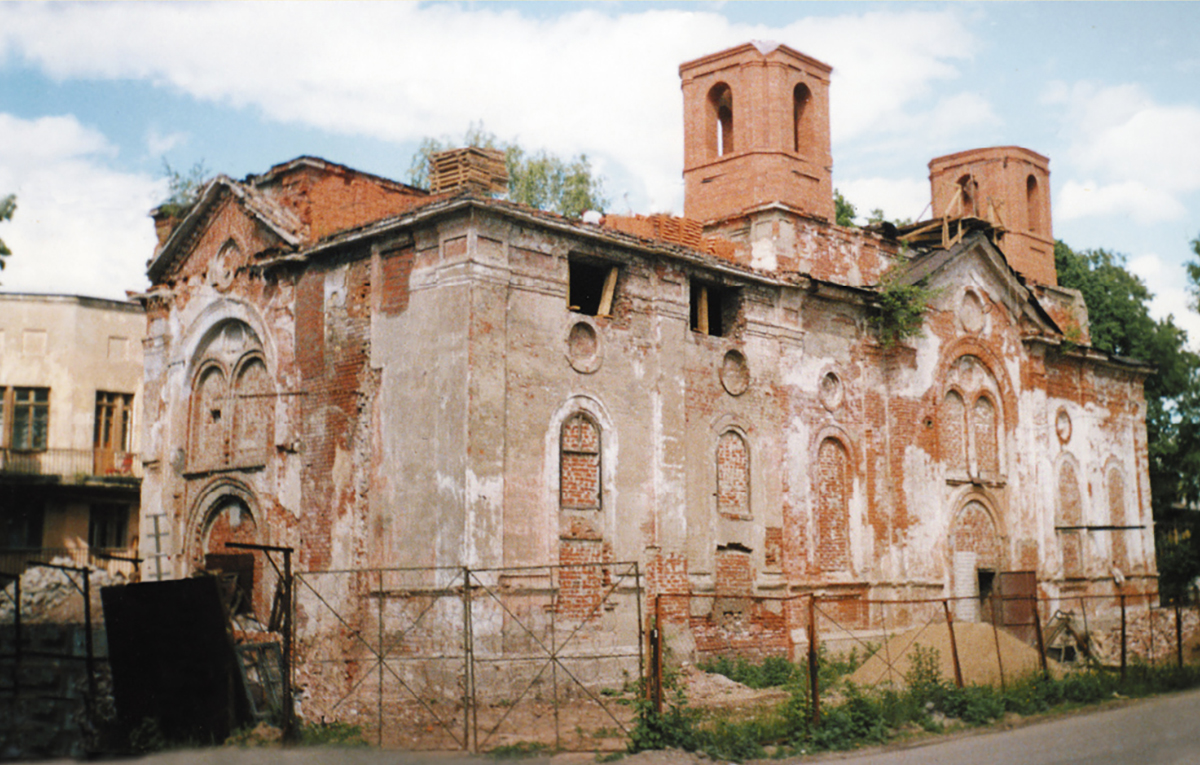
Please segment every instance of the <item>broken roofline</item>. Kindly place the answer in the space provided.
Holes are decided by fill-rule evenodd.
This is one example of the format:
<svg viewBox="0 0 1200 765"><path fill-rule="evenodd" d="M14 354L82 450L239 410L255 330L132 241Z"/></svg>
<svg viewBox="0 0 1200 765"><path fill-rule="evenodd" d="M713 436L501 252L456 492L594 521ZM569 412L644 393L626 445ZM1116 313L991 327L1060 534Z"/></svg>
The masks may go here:
<svg viewBox="0 0 1200 765"><path fill-rule="evenodd" d="M466 192L450 197L433 198L430 202L398 215L380 219L356 228L340 231L296 252L278 256L259 264L264 268L291 263L302 263L337 250L365 242L443 216L467 210L484 210L523 223L650 254L665 256L729 276L766 285L780 285L804 286L819 279L797 272L784 278L724 260L683 245L663 240L649 239L598 225L574 221L555 214L518 204ZM856 292L871 293L868 289L845 287Z"/></svg>

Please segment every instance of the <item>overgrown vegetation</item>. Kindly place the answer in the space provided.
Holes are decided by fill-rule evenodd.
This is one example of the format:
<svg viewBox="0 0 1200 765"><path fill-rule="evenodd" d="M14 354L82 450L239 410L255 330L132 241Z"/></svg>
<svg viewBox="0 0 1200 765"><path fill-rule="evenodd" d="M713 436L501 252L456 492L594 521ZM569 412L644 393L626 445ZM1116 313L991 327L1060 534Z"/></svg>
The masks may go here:
<svg viewBox="0 0 1200 765"><path fill-rule="evenodd" d="M16 210L16 198L14 194L10 194L0 199L0 222L11 220ZM0 271L4 268L6 261L3 259L12 254L8 246L0 238Z"/></svg>
<svg viewBox="0 0 1200 765"><path fill-rule="evenodd" d="M938 289L930 288L924 279L910 284L903 279L905 268L903 264L898 264L887 272L881 280L876 297L875 311L868 319L883 347L889 349L909 338L920 335L926 312L938 294Z"/></svg>
<svg viewBox="0 0 1200 765"><path fill-rule="evenodd" d="M446 137L423 139L410 164L408 179L413 186L428 187L429 181L430 157L436 152L459 147L474 147L500 150L504 152L509 180L507 199L576 219L588 210L603 211L608 203L603 187L605 178L595 173L586 154L580 154L565 160L545 150L529 153L517 143L502 141L480 124L471 124L460 141Z"/></svg>
<svg viewBox="0 0 1200 765"><path fill-rule="evenodd" d="M298 739L300 744L316 746L326 745L330 746L359 747L368 745L360 726L339 721L317 722L300 725Z"/></svg>
<svg viewBox="0 0 1200 765"><path fill-rule="evenodd" d="M1059 678L1048 678L1039 673L1009 683L1004 691L988 686L957 687L940 676L937 649L917 646L902 690L891 686L865 688L854 685L834 671L822 672L834 680L823 686L820 722L814 726L805 666L790 665L786 670L775 660L756 665L743 659L719 659L705 665L731 677L745 677L753 682L770 683L785 675L782 685L790 695L786 702L736 719L728 711L708 712L688 707L683 691L678 688L662 713L656 714L650 701L639 701L628 751L671 748L702 752L715 759L741 761L769 756L783 757L812 752L850 749L920 734L991 724L1010 713L1026 716L1098 703L1116 696L1136 697L1200 686L1200 666L1131 665L1123 682L1117 673L1096 669L1071 672ZM857 661L842 660L836 664L842 671L857 665Z"/></svg>
<svg viewBox="0 0 1200 765"><path fill-rule="evenodd" d="M178 218L184 216L198 198L211 172L202 160L197 162L186 172L175 169L163 158L163 173L168 182L168 198L158 205L158 209L168 216Z"/></svg>

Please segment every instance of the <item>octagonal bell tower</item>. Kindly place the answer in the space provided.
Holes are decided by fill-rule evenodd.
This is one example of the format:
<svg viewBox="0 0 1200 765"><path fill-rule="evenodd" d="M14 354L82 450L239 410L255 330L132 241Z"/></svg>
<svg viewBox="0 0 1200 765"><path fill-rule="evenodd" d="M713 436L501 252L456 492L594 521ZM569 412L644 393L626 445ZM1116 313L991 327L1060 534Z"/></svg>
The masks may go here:
<svg viewBox="0 0 1200 765"><path fill-rule="evenodd" d="M684 141L685 216L710 225L767 205L779 204L798 213L833 221L835 216L831 175L832 166L829 120L829 80L832 68L784 45L755 41L685 63L680 68L684 101Z"/></svg>

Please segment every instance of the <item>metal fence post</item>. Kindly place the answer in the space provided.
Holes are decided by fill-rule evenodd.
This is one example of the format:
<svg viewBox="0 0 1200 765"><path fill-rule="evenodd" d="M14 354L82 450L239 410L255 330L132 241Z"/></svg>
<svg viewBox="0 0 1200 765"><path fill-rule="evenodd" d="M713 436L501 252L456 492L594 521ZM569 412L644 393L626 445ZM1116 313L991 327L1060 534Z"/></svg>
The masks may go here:
<svg viewBox="0 0 1200 765"><path fill-rule="evenodd" d="M1121 626L1120 676L1123 684L1126 680L1127 664L1127 633L1126 610L1126 597L1123 592L1120 596Z"/></svg>
<svg viewBox="0 0 1200 765"><path fill-rule="evenodd" d="M1006 690L1006 684L998 626L997 604L1000 597L993 593L992 598L992 619L994 638L996 649L1001 688L1002 692Z"/></svg>
<svg viewBox="0 0 1200 765"><path fill-rule="evenodd" d="M463 640L464 662L463 713L463 748L468 751L472 751L472 745L476 743L472 740L470 723L472 711L474 707L473 670L473 649L471 631L472 627L471 616L472 607L470 581L470 571L465 565L462 569L463 585Z"/></svg>
<svg viewBox="0 0 1200 765"><path fill-rule="evenodd" d="M1182 639L1181 608L1177 599L1174 605L1175 616L1176 650L1177 666L1182 667L1183 665Z"/></svg>
<svg viewBox="0 0 1200 765"><path fill-rule="evenodd" d="M1036 594L1031 597L1036 640L1038 647L1040 663L1044 677L1049 680L1049 673L1045 647L1040 619L1039 604Z"/></svg>
<svg viewBox="0 0 1200 765"><path fill-rule="evenodd" d="M948 600L944 599L943 604L949 636L956 686L961 689L964 685L958 651L952 616L948 604Z"/></svg>
<svg viewBox="0 0 1200 765"><path fill-rule="evenodd" d="M816 595L810 595L809 604L808 666L809 672L812 724L814 728L819 727L820 721L820 694L818 672L818 654L817 645L818 635L816 623Z"/></svg>

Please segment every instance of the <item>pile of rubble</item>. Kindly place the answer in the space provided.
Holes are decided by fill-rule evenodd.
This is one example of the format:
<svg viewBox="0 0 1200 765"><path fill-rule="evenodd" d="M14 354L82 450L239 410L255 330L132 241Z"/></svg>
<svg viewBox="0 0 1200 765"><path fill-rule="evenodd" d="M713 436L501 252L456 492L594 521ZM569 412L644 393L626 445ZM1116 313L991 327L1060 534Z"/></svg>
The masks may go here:
<svg viewBox="0 0 1200 765"><path fill-rule="evenodd" d="M83 573L39 566L27 568L20 578L21 600L21 618L23 623L82 623L84 619L84 608L82 592ZM92 618L97 623L102 620L100 588L126 583L126 577L120 573L110 574L106 569L89 568L89 584ZM10 581L0 599L0 625L14 622L16 582ZM75 562L69 558L61 557L51 561L52 565L75 567Z"/></svg>

